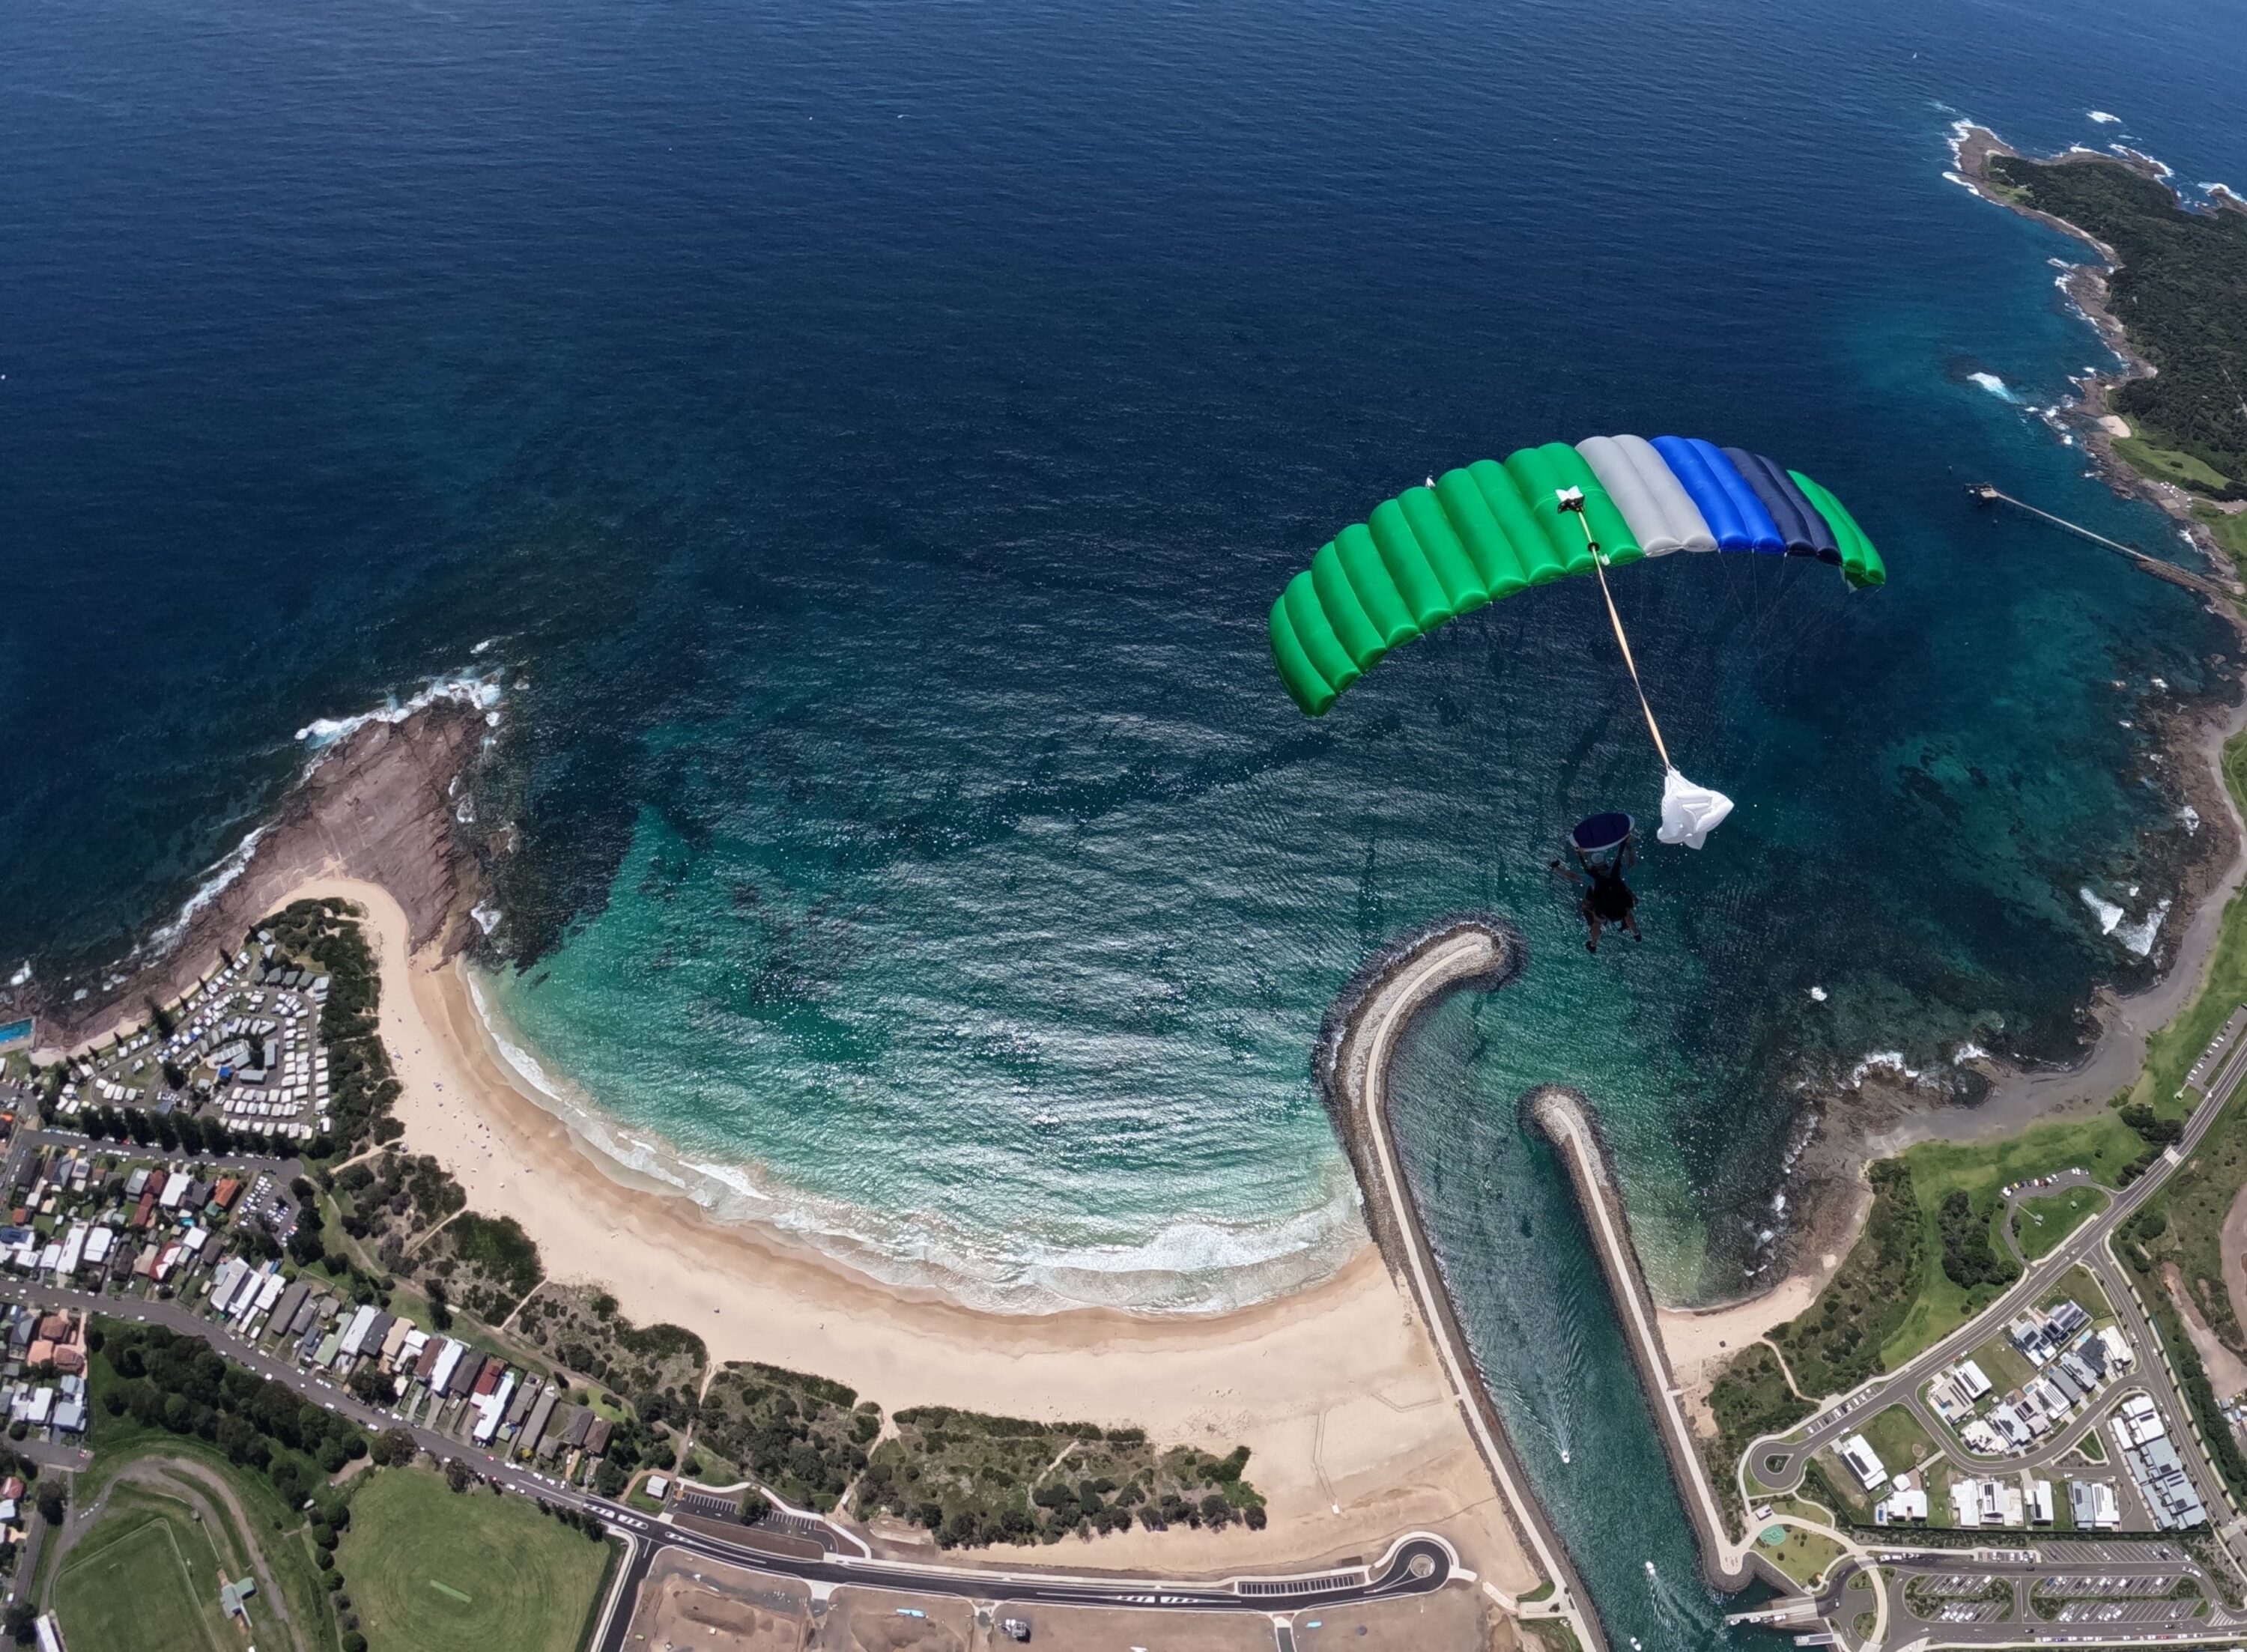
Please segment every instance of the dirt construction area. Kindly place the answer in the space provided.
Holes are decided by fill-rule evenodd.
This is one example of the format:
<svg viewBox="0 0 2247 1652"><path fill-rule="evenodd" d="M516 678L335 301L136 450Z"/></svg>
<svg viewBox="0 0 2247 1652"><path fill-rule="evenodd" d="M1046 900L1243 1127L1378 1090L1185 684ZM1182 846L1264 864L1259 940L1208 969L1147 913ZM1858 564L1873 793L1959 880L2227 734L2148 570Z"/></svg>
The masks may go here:
<svg viewBox="0 0 2247 1652"><path fill-rule="evenodd" d="M811 1624L809 1595L802 1585L755 1576L673 1551L657 1556L641 1588L626 1644L634 1652L687 1652L690 1648L714 1652L805 1652Z"/></svg>

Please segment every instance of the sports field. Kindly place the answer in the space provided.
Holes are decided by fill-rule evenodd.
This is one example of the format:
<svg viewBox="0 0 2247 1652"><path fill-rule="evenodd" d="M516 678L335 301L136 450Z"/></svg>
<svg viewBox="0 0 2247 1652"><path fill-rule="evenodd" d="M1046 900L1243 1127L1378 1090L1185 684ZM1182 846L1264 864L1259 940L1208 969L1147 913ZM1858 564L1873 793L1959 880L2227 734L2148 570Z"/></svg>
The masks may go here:
<svg viewBox="0 0 2247 1652"><path fill-rule="evenodd" d="M425 1652L438 1647L473 1648L477 1652L570 1652L593 1608L609 1548L546 1516L522 1497L494 1495L488 1488L454 1494L439 1473L420 1468L378 1471L356 1495L338 1560L372 1652Z"/></svg>
<svg viewBox="0 0 2247 1652"><path fill-rule="evenodd" d="M210 1542L182 1505L120 1492L97 1526L68 1557L56 1584L55 1608L67 1645L96 1652L235 1652L239 1631L227 1629L218 1607L219 1561Z"/></svg>

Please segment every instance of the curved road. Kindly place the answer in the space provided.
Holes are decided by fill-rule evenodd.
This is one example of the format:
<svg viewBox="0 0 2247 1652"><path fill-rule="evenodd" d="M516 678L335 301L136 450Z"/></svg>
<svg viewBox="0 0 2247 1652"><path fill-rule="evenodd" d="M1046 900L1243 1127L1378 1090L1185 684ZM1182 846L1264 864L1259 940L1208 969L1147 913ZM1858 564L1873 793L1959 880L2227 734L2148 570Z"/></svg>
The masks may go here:
<svg viewBox="0 0 2247 1652"><path fill-rule="evenodd" d="M1977 1314L1894 1371L1875 1378L1820 1410L1799 1441L1766 1436L1750 1444L1738 1468L1750 1504L1760 1494L1745 1482L1751 1471L1761 1487L1785 1493L1800 1485L1809 1457L1891 1403L1905 1403L1926 1426L1933 1423L1919 1401L1919 1389L1942 1368L1965 1355L2079 1266L2088 1271L2104 1293L2140 1359L2131 1375L2091 1408L2090 1417L2103 1415L2112 1397L2134 1387L2148 1389L2168 1418L2172 1437L2191 1440L2195 1449L2180 1453L2220 1538L2236 1523L2220 1518L2230 1504L2228 1492L2207 1464L2188 1409L2157 1351L2162 1346L2110 1248L2111 1238L2191 1154L2247 1075L2247 1043L2231 1048L2175 1142L2134 1183L2113 1193L2108 1202L2045 1258L2025 1266L2019 1280ZM1959 1451L1960 1459L2009 1473L2058 1455L2089 1425L2088 1417L2018 1456L1984 1460ZM1947 1432L1937 1426L1929 1436L1941 1440Z"/></svg>
<svg viewBox="0 0 2247 1652"><path fill-rule="evenodd" d="M403 1430L439 1461L461 1460L487 1480L527 1496L591 1513L637 1539L638 1555L626 1577L635 1584L657 1549L674 1546L740 1567L823 1583L946 1594L973 1601L1273 1613L1306 1606L1363 1601L1427 1593L1441 1588L1458 1570L1456 1554L1440 1537L1416 1532L1398 1539L1375 1567L1340 1567L1294 1576L1185 1581L838 1557L797 1558L669 1524L615 1502L572 1489L493 1454L362 1404L346 1390L248 1345L176 1301L106 1299L85 1293L0 1280L0 1300L82 1308L115 1319L154 1323L206 1341L229 1359L376 1431ZM630 1613L620 1605L615 1617L628 1622ZM624 1630L612 1623L611 1640Z"/></svg>

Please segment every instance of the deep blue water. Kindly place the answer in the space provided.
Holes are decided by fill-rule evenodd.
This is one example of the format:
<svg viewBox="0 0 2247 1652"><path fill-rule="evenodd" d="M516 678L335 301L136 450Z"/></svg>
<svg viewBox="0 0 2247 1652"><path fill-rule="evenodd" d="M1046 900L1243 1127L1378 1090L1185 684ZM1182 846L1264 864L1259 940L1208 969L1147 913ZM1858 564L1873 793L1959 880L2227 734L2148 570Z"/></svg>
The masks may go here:
<svg viewBox="0 0 2247 1652"><path fill-rule="evenodd" d="M1306 1074L1319 1011L1367 946L1433 911L1494 903L1523 918L1536 964L1502 1000L1448 1007L1413 1049L1415 1153L1506 1408L1526 1438L1577 1430L1572 1471L1530 1452L1613 1626L1658 1645L1717 1644L1690 1582L1649 1598L1640 1560L1690 1580L1681 1524L1643 1492L1643 1414L1552 1381L1548 1334L1625 1385L1592 1273L1554 1264L1552 1167L1513 1133L1513 1095L1562 1076L1601 1099L1657 1277L1681 1294L1736 1288L1758 1246L1799 1094L1882 1048L1938 1065L1959 1042L2057 1052L2091 983L2136 967L2079 891L2149 913L2180 828L2147 755L2146 700L2207 691L2221 632L2181 595L2081 543L1967 511L1957 484L1980 476L2127 538L2163 535L1974 371L2041 405L2098 353L2043 262L2069 246L1942 181L1946 123L1964 112L2032 146L2110 140L2093 106L2189 179L2247 179L2240 13L2163 4L1616 5L778 6L497 0L468 8L16 0L0 24L0 956L57 981L107 961L188 892L297 770L297 728L482 660L510 679L500 797L527 829L500 936L531 964L490 991L561 1087L609 1110L620 1149L883 1266L1024 1306L1062 1297L1213 1304L1316 1271L1352 1239L1347 1197ZM1895 583L1852 599L1826 570L1671 560L1617 583L1673 747L1743 806L1704 855L1665 854L1643 877L1644 946L1590 960L1542 864L1576 814L1650 804L1658 782L1588 590L1533 592L1400 654L1315 726L1287 704L1263 657L1264 605L1332 528L1431 469L1551 436L1672 428L1769 450L1841 491L1887 553Z"/></svg>

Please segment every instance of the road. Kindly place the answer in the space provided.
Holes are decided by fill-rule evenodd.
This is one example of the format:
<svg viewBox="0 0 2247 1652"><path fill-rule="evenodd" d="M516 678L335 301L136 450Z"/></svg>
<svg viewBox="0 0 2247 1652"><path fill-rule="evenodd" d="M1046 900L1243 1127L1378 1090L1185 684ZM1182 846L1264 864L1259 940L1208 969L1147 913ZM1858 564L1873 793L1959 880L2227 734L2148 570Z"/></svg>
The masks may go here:
<svg viewBox="0 0 2247 1652"><path fill-rule="evenodd" d="M1444 1587L1458 1569L1457 1556L1444 1540L1428 1533L1407 1533L1372 1566L1350 1566L1301 1575L1182 1580L915 1562L829 1554L815 1559L776 1554L700 1531L680 1527L567 1485L432 1430L411 1425L356 1400L347 1390L251 1346L178 1301L120 1299L0 1280L0 1300L42 1307L79 1307L120 1320L145 1321L207 1341L226 1357L374 1430L406 1430L423 1450L441 1461L461 1460L487 1480L553 1505L589 1512L640 1539L629 1580L634 1588L656 1550L670 1546L729 1565L823 1585L843 1585L947 1595L975 1601L1274 1613L1310 1605L1340 1605L1431 1593ZM628 1600L618 1608L605 1646L618 1647L631 1616Z"/></svg>
<svg viewBox="0 0 2247 1652"><path fill-rule="evenodd" d="M157 1143L144 1144L94 1139L83 1134L27 1125L16 1130L0 1163L0 1192L13 1189L27 1178L27 1161L38 1148L52 1146L74 1153L98 1153L167 1164L187 1164L205 1167L213 1171L246 1180L264 1173L276 1178L277 1185L284 1188L303 1169L297 1158L167 1150Z"/></svg>
<svg viewBox="0 0 2247 1652"><path fill-rule="evenodd" d="M1902 1399L1938 1441L1948 1434L1921 1403L1918 1391L1940 1369L1969 1354L2022 1310L2042 1298L2073 1269L2083 1266L2097 1280L2141 1358L2127 1382L2114 1384L2113 1394L2132 1387L2145 1387L2162 1408L2176 1438L2194 1439L2185 1422L2190 1416L2155 1350L2160 1345L2108 1246L2114 1233L2158 1190L2196 1147L2247 1076L2247 1041L2230 1046L2203 1100L2189 1116L2182 1137L2150 1169L2042 1259L2025 1266L2021 1278L1990 1307L1895 1370L1867 1383L1817 1415L1803 1438L1792 1443L1767 1437L1752 1444L1743 1459L1763 1485L1783 1493L1798 1488L1811 1455L1863 1425L1877 1411ZM1987 1462L1992 1471L2009 1472L2052 1461L2090 1424L2087 1418L2018 1457L1973 1459L1958 1451L1961 1460ZM2220 1485L2196 1445L2181 1454L2213 1521L2228 1507Z"/></svg>

